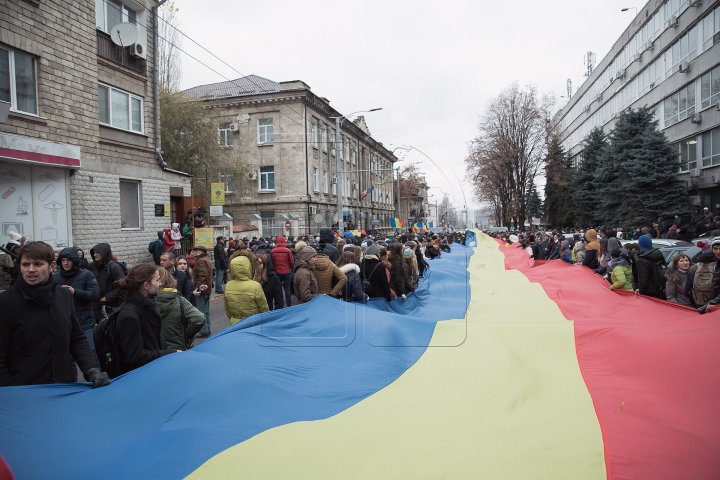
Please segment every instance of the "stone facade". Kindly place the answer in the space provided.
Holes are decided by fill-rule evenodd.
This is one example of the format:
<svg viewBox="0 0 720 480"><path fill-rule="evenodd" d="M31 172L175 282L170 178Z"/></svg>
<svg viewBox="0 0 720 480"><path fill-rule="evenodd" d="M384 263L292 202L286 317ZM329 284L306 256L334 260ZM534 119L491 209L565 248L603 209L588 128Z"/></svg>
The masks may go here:
<svg viewBox="0 0 720 480"><path fill-rule="evenodd" d="M333 178L338 178L338 156L342 156L340 166L346 227L370 230L376 220L378 230L391 230L389 219L395 216L393 169L397 158L370 134L363 117L358 117L355 121L345 120L341 127L343 146L341 154L332 147L336 125L334 117L343 115L331 107L329 101L314 94L308 85L300 81L276 83L255 75L233 81L201 86L187 90L184 94L205 102L209 116L222 131L221 139L251 171L247 178L228 180L225 210L240 224L251 222L263 225L263 234L284 234L284 223L289 220L291 225L290 235L318 232L321 227L331 227L338 219L336 190L339 185L334 183ZM371 193L361 199L361 193L372 186ZM272 125L272 138L269 137L268 124Z"/></svg>
<svg viewBox="0 0 720 480"><path fill-rule="evenodd" d="M172 213L179 222L183 222L182 197L190 195L190 177L161 167L155 153L154 108L152 81L152 1L129 2L123 8L131 10L136 23L147 58L143 59L129 54L129 48L115 47L98 23L104 14L97 12L98 6L111 5L100 0L7 0L0 3L0 53L32 59L37 95L36 112L28 112L12 90L12 107L7 121L0 124L0 143L16 147L0 151L0 174L30 167L32 177L21 184L19 177L0 179L0 188L27 192L24 201L31 198L29 215L21 218L3 216L3 226L24 222L25 236L36 240L43 239L58 249L66 244L84 249L87 255L92 246L100 242L110 242L115 254L130 265L151 259L146 245L157 236L157 231L170 226L172 218L155 216L155 204L173 205ZM101 123L100 85L129 99L128 118L125 125L114 116ZM138 225L134 228L121 228L121 181L137 182L139 192L137 208ZM79 162L60 156L49 159L31 152L47 150L52 147L64 151L79 151ZM140 103L140 127L131 127L135 112L132 98ZM18 209L19 195L12 193L6 199L13 208ZM52 196L43 182L52 178ZM7 232L1 231L0 240L6 244ZM112 108L118 109L117 98L112 97ZM171 199L171 187L176 194ZM13 186L2 182L18 183Z"/></svg>

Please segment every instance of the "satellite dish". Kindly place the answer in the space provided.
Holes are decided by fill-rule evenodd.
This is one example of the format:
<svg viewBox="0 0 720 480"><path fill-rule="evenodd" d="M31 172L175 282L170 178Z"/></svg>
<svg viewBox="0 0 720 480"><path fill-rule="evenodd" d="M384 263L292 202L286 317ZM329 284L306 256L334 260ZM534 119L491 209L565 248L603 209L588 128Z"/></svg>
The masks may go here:
<svg viewBox="0 0 720 480"><path fill-rule="evenodd" d="M315 223L322 223L324 219L323 215L322 215L318 213L314 217Z"/></svg>
<svg viewBox="0 0 720 480"><path fill-rule="evenodd" d="M131 23L124 22L119 24L118 24L111 28L111 38L114 43L119 46L124 47L130 46L136 43L139 37L139 33L137 27Z"/></svg>

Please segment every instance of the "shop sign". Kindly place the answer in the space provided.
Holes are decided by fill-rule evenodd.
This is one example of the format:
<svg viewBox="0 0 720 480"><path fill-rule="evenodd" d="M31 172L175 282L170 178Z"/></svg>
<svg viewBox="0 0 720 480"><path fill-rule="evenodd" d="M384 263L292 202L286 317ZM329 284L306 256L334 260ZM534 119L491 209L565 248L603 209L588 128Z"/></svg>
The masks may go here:
<svg viewBox="0 0 720 480"><path fill-rule="evenodd" d="M211 205L219 205L221 206L225 204L225 183L211 183Z"/></svg>
<svg viewBox="0 0 720 480"><path fill-rule="evenodd" d="M214 247L213 228L194 228L195 236L195 241L194 246L205 246L206 248L210 248Z"/></svg>

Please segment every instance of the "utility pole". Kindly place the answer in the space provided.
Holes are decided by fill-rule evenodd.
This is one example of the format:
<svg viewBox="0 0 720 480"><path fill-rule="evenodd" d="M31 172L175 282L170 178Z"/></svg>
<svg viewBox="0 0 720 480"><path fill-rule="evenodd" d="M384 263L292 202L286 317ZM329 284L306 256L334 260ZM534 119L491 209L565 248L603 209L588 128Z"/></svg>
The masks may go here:
<svg viewBox="0 0 720 480"><path fill-rule="evenodd" d="M398 167L396 168L397 176L397 218L400 219L400 168Z"/></svg>
<svg viewBox="0 0 720 480"><path fill-rule="evenodd" d="M344 184L341 168L341 162L339 152L338 145L342 148L341 142L337 141L342 138L340 135L341 117L336 117L335 146L336 168L336 172L338 185L337 190L338 227L341 236L344 231L344 218L343 211L342 188Z"/></svg>

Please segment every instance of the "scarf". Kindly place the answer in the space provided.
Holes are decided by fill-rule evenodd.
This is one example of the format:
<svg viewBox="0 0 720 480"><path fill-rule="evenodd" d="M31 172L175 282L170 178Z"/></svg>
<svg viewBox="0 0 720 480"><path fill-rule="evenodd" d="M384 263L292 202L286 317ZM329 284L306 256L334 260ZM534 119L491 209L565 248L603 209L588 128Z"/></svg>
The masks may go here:
<svg viewBox="0 0 720 480"><path fill-rule="evenodd" d="M48 280L43 284L35 286L28 285L22 276L18 276L14 285L14 288L18 289L20 292L29 297L37 303L44 307L50 307L51 303L52 303L56 282L53 275L51 274Z"/></svg>

